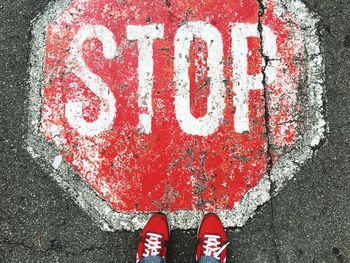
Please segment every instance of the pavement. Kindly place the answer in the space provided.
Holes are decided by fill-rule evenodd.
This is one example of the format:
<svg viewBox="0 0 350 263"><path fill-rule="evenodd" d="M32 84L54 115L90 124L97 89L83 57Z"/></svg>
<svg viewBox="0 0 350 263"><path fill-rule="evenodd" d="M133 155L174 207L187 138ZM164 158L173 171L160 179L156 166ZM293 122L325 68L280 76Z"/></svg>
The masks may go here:
<svg viewBox="0 0 350 263"><path fill-rule="evenodd" d="M49 1L45 0L1 0L0 5L0 182L0 262L134 262L135 253L139 232L103 232L73 201L33 160L24 147L24 143L27 131L27 109L30 44L32 38L30 21L42 11ZM266 262L270 263L287 262L316 262L327 263L350 262L350 87L350 9L348 0L308 0L304 3L320 17L319 29L326 66L325 99L325 115L328 125L326 140L314 150L314 155L279 194L266 204L259 208L257 214L241 228L227 229L231 243L228 253L228 262ZM177 230L172 232L168 262L193 262L196 237L196 230L185 231Z"/></svg>

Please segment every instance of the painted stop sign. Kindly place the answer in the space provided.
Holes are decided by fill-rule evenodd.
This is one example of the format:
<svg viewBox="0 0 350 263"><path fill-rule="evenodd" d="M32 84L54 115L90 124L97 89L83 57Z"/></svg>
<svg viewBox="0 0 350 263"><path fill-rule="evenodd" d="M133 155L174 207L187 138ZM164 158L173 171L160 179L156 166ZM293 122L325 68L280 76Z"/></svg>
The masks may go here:
<svg viewBox="0 0 350 263"><path fill-rule="evenodd" d="M216 1L157 0L147 1L76 0L53 5L37 23L35 30L44 32L46 38L34 42L32 62L43 67L32 66L32 90L41 91L32 97L31 131L52 150L38 149L42 156L49 151L58 152L53 164L57 174L65 174L66 188L73 184L69 178L76 174L83 178L107 205L96 205L96 214L117 215L118 223L155 211L167 211L179 227L191 227L190 217L204 211L213 211L223 214L225 225L234 225L244 221L258 205L267 200L273 192L281 187L284 180L290 178L321 138L324 124L321 113L322 100L322 60L315 31L315 21L300 2L285 4L278 0L258 1L248 0ZM73 191L80 201L90 203L91 196L80 197L87 191L75 186ZM69 168L60 168L62 158ZM29 149L39 148L35 142Z"/></svg>

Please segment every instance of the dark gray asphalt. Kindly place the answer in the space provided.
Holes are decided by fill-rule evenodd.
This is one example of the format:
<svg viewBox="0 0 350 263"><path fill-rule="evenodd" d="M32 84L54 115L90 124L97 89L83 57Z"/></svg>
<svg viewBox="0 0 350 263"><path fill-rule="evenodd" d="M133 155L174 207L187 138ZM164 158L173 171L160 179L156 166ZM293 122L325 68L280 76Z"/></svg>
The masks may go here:
<svg viewBox="0 0 350 263"><path fill-rule="evenodd" d="M0 176L0 262L133 262L138 233L119 232L111 233L102 232L92 221L56 184L48 175L44 173L23 148L24 140L27 131L26 122L27 115L25 102L28 94L27 84L31 34L30 22L47 4L49 0L0 0ZM350 0L306 0L308 7L320 16L321 20L319 25L326 63L326 115L330 130L325 143L316 150L313 159L307 162L292 182L267 204L260 208L258 214L241 229L229 229L230 246L228 262L269 262L315 262L327 263L350 262L350 19ZM170 249L169 262L193 262L196 231L173 231Z"/></svg>

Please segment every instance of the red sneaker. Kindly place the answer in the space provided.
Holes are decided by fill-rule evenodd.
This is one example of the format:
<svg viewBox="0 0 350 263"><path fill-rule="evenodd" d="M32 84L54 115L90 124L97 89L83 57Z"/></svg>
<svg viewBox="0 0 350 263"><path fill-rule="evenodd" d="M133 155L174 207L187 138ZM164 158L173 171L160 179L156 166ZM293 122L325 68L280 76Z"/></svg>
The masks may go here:
<svg viewBox="0 0 350 263"><path fill-rule="evenodd" d="M165 260L167 252L167 243L169 239L169 228L167 220L166 215L162 213L157 213L152 215L152 216L142 231L140 237L138 244L137 258L136 262L138 262L146 257L153 256L159 256Z"/></svg>
<svg viewBox="0 0 350 263"><path fill-rule="evenodd" d="M219 218L216 214L210 213L205 215L202 221L200 228L199 228L197 237L198 239L196 255L196 261L198 261L202 256L206 256L213 257L221 263L226 263L227 247L228 243L226 233L222 224Z"/></svg>

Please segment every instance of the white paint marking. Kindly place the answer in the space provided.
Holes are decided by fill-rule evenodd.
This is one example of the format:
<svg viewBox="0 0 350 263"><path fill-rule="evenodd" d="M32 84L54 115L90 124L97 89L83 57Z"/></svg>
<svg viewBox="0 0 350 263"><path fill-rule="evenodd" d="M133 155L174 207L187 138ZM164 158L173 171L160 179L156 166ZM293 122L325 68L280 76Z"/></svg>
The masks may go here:
<svg viewBox="0 0 350 263"><path fill-rule="evenodd" d="M76 203L100 225L101 229L105 231L128 230L142 229L150 217L150 213L120 213L112 210L108 203L99 198L89 185L83 181L67 162L63 161L62 165L57 170L49 169L53 158L58 154L57 149L44 139L39 130L39 125L41 117L41 107L42 99L40 95L43 89L44 77L43 67L44 63L47 26L53 21L67 8L71 5L71 0L58 0L50 3L44 13L38 17L33 25L33 33L32 48L30 60L31 67L30 71L29 112L28 127L27 150L43 169L49 173L63 189L70 194ZM281 189L288 179L292 178L301 165L312 156L312 147L318 144L320 140L324 138L325 129L328 129L322 114L323 101L322 100L324 75L324 67L319 38L316 31L318 21L301 1L285 1L279 0L276 6L276 16L283 17L288 11L293 14L302 27L306 52L305 62L307 67L307 85L306 89L308 107L310 107L309 118L310 127L298 145L275 165L271 172L271 180L278 186L272 195L276 195ZM266 174L259 184L249 191L241 201L235 205L234 210L226 210L219 213L225 227L243 226L254 214L256 209L271 198L269 193L270 187L269 179ZM195 229L203 216L203 211L188 211L181 210L174 212L167 212L170 224L176 229Z"/></svg>
<svg viewBox="0 0 350 263"><path fill-rule="evenodd" d="M62 155L57 155L54 159L52 165L54 168L54 169L58 169L61 164L63 159Z"/></svg>
<svg viewBox="0 0 350 263"><path fill-rule="evenodd" d="M92 137L97 135L104 131L108 130L112 126L116 112L116 100L112 92L105 82L91 71L85 63L82 54L82 48L83 44L86 40L95 38L101 41L103 46L103 52L106 59L112 59L117 57L117 49L115 40L112 32L104 26L98 25L83 25L72 41L71 48L71 53L67 63L71 68L72 73L82 80L87 87L101 100L100 109L98 118L92 122L87 122L83 117L83 104L80 98L67 102L65 110L66 117L70 125L77 130L80 135Z"/></svg>
<svg viewBox="0 0 350 263"><path fill-rule="evenodd" d="M235 131L239 133L248 132L250 131L249 124L249 95L248 93L249 89L263 89L262 79L263 81L263 76L262 72L257 75L248 75L248 37L259 37L258 24L237 23L232 26L232 44L233 66L234 104L236 108L234 116L234 121ZM262 48L264 55L271 59L275 59L277 52L277 44L276 37L272 30L268 26L263 26L262 34L263 38ZM277 60L271 60L269 64L267 65L265 70L266 78L266 84L272 83L276 77L277 73Z"/></svg>
<svg viewBox="0 0 350 263"><path fill-rule="evenodd" d="M213 25L203 22L189 22L178 29L175 38L175 59L174 64L176 88L175 103L175 111L177 119L182 130L187 133L193 135L207 136L215 132L223 119L223 114L225 106L225 89L223 71L223 48L222 37L219 31ZM190 82L188 74L189 62L189 53L191 43L195 37L203 39L207 43L208 51L208 77L210 80L210 93L208 97L208 110L206 115L197 119L191 114L190 105Z"/></svg>
<svg viewBox="0 0 350 263"><path fill-rule="evenodd" d="M153 114L152 99L153 77L154 60L153 59L153 43L155 39L163 38L164 32L164 24L152 24L150 25L141 26L127 25L127 36L129 40L137 40L139 49L138 62L138 70L139 82L138 95L139 97L138 102L141 113L139 116L139 124L138 128L140 133L150 134L152 130L152 120Z"/></svg>

